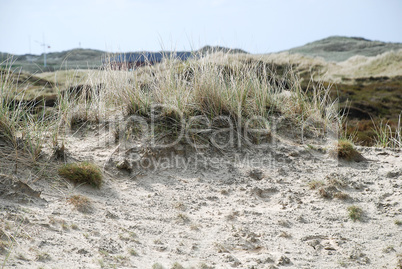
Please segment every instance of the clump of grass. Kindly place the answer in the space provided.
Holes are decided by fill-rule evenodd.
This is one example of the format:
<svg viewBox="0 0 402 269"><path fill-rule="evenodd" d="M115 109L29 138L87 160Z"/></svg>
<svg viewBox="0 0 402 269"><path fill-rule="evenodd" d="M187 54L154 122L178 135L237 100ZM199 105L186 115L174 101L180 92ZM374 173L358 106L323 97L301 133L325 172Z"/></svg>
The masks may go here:
<svg viewBox="0 0 402 269"><path fill-rule="evenodd" d="M73 195L67 199L68 203L72 204L79 212L86 213L91 213L93 209L92 204L89 198L86 197L81 195ZM76 229L79 227L75 226L75 230Z"/></svg>
<svg viewBox="0 0 402 269"><path fill-rule="evenodd" d="M310 188L310 189L314 190L319 188L323 186L324 186L324 182L319 180L312 180L314 181L310 181L308 184Z"/></svg>
<svg viewBox="0 0 402 269"><path fill-rule="evenodd" d="M381 119L381 121L378 125L372 120L374 128L372 128L372 130L375 134L375 144L377 147L381 147L402 148L402 135L401 114L400 113L398 121L398 125L394 128L393 129L389 123L389 122L384 123Z"/></svg>
<svg viewBox="0 0 402 269"><path fill-rule="evenodd" d="M70 180L75 183L81 183L88 184L95 187L99 188L102 184L102 175L101 171L98 166L92 163L88 162L81 162L77 163L72 163L64 165L58 169L59 175L65 178Z"/></svg>
<svg viewBox="0 0 402 269"><path fill-rule="evenodd" d="M45 142L46 135L53 135L55 121L53 116L49 116L48 110L39 106L40 102L34 98L27 99L28 93L28 88L36 81L29 79L33 76L12 70L9 68L0 70L0 141L7 146L0 151L0 156L3 165L8 166L9 161L13 162L17 167L17 161L25 165L35 163L41 158L41 150ZM26 77L25 81L20 80L22 77ZM11 154L13 150L15 154Z"/></svg>
<svg viewBox="0 0 402 269"><path fill-rule="evenodd" d="M346 193L342 192L335 192L333 195L333 197L341 200L347 200L351 197Z"/></svg>
<svg viewBox="0 0 402 269"><path fill-rule="evenodd" d="M341 159L348 161L363 161L364 157L356 150L352 142L346 139L340 139L335 146L335 148L331 150L330 155L333 157Z"/></svg>
<svg viewBox="0 0 402 269"><path fill-rule="evenodd" d="M363 211L360 207L356 206L352 205L354 206L350 206L347 208L350 219L352 219L354 221L361 221L361 220L363 216Z"/></svg>
<svg viewBox="0 0 402 269"><path fill-rule="evenodd" d="M332 193L330 189L331 188L325 187L321 187L318 189L318 193L322 198L331 199L333 194Z"/></svg>

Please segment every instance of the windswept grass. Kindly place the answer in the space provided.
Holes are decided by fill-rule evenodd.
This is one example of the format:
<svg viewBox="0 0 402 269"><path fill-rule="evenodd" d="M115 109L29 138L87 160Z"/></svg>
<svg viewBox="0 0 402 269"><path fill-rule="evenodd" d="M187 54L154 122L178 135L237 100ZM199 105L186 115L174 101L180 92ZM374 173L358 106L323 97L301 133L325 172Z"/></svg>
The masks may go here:
<svg viewBox="0 0 402 269"><path fill-rule="evenodd" d="M79 163L72 163L64 165L58 169L59 175L75 183L82 183L91 185L98 188L102 185L102 174L98 166L92 163L88 162L83 162Z"/></svg>
<svg viewBox="0 0 402 269"><path fill-rule="evenodd" d="M0 69L0 157L4 166L0 168L9 167L11 163L15 164L15 173L18 169L18 163L25 165L35 164L42 155L42 148L46 141L46 136L53 136L55 129L55 125L53 121L55 115L46 111L38 107L38 101L27 102L25 98L26 90L20 89L18 80L19 74L17 70L8 69Z"/></svg>
<svg viewBox="0 0 402 269"><path fill-rule="evenodd" d="M183 128L194 129L192 124L208 126L210 128L233 128L240 133L250 128L265 130L267 135L272 125L273 116L281 116L289 120L296 128L300 130L306 127L305 134L322 135L337 124L338 113L335 101L331 100L329 93L330 88L319 84L315 84L311 93L306 92L302 89L300 79L291 68L278 71L273 64L259 60L250 59L243 55L231 55L219 53L199 59L193 59L184 63L174 59L167 59L161 64L156 66L143 68L135 73L135 83L124 87L119 97L128 101L126 113L133 115L139 115L150 119L154 117L159 120L157 130L170 132L174 129L176 133L182 131L184 120L187 124Z"/></svg>
<svg viewBox="0 0 402 269"><path fill-rule="evenodd" d="M393 128L387 123L389 122L384 123L382 120L377 126L373 120L373 126L374 126L373 130L376 136L375 141L377 147L382 147L401 148L402 146L402 130L401 119L402 113L399 117L397 127Z"/></svg>
<svg viewBox="0 0 402 269"><path fill-rule="evenodd" d="M301 78L297 75L299 66L290 64L285 68L264 57L242 54L227 54L220 52L195 57L184 62L173 57L164 59L160 64L142 67L132 71L117 71L107 67L101 70L89 70L85 75L80 71L56 72L54 80L42 87L53 87L55 97L50 108L46 103L25 102L26 91L16 81L20 73L10 69L1 69L0 106L0 146L8 151L0 152L10 162L21 163L22 157L36 163L41 157L43 147L57 148L63 145L67 129L80 129L83 124L90 123L96 125L116 125L116 142L134 137L152 146L152 142L165 141L180 141L203 147L209 145L220 147L228 144L223 142L228 137L240 142L230 146L239 146L262 143L271 139L274 130L303 142L310 138L337 139L345 115L340 112L336 100L331 97L331 85L327 83L307 82L305 76ZM400 122L397 129L380 126L377 130L380 145L397 147L401 146ZM336 155L347 159L356 154L341 140ZM51 80L50 74L46 74L42 82ZM56 76L62 76L59 82Z"/></svg>

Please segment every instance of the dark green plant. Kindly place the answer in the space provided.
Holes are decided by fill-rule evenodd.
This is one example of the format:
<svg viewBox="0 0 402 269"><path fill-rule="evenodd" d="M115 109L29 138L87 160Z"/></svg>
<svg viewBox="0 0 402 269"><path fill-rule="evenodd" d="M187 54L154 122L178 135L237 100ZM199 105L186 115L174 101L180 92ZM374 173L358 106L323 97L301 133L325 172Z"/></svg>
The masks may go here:
<svg viewBox="0 0 402 269"><path fill-rule="evenodd" d="M82 162L78 163L72 163L61 166L58 171L59 175L65 178L70 180L75 183L82 183L91 185L98 188L102 185L102 174L98 166L92 163L88 162Z"/></svg>

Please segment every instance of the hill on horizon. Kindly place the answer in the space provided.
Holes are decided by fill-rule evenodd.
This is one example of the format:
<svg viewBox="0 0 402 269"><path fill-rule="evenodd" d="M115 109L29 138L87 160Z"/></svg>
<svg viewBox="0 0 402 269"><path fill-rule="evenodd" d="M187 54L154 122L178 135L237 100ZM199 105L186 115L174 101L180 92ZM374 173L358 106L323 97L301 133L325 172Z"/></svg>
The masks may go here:
<svg viewBox="0 0 402 269"><path fill-rule="evenodd" d="M344 61L354 56L358 55L370 57L379 55L389 51L396 51L402 48L402 43L395 43L369 40L361 37L330 36L330 37L316 41L285 51L291 54L300 54L311 57L321 57L328 61L332 61L339 62Z"/></svg>
<svg viewBox="0 0 402 269"><path fill-rule="evenodd" d="M207 45L195 51L164 51L154 52L148 51L126 52L115 53L98 50L78 48L60 52L52 52L46 53L47 68L44 68L44 54L38 55L30 54L18 55L14 55L7 53L0 52L0 62L3 67L11 62L13 67L16 68L20 67L24 70L32 73L36 72L51 71L62 69L94 69L99 68L102 64L102 60L109 57L117 59L124 58L129 54L129 58L134 58L139 59L145 55L150 58L157 59L161 58L164 56L169 57L172 55L184 60L195 55L199 55L203 56L210 53L220 52L227 53L240 53L249 54L245 51L240 49L235 49L218 46L211 46Z"/></svg>
<svg viewBox="0 0 402 269"><path fill-rule="evenodd" d="M114 53L98 50L80 48L59 52L51 52L46 54L47 60L47 68L43 67L44 55L37 55L30 54L18 55L13 55L6 53L0 53L0 60L3 67L9 63L12 56L12 65L14 69L20 67L25 71L33 73L38 72L51 71L63 69L98 69L102 64L102 60L109 56L114 57L126 54L138 59L145 55L155 58L161 58L163 54L168 57L173 54L184 60L194 55L198 55L202 56L206 54L215 52L232 53L240 53L249 54L245 51L240 49L233 49L224 47L208 45L194 51L161 51L157 52L143 51ZM328 62L343 62L354 56L358 55L368 57L377 56L386 52L397 51L402 49L402 43L394 43L377 41L373 41L359 37L332 36L319 40L288 50L276 53L271 53L266 55L280 55L285 52L291 54L298 54L312 58L319 57Z"/></svg>

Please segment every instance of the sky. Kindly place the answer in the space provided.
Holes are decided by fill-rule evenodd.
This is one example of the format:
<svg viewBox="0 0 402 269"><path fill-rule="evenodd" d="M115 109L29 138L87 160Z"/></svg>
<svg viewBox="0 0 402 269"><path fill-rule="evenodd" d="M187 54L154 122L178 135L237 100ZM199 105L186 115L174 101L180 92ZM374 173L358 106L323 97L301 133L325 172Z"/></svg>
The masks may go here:
<svg viewBox="0 0 402 269"><path fill-rule="evenodd" d="M233 48L239 48L254 54L277 52L299 46L334 35L363 37L372 40L378 40L386 42L402 42L402 0L224 0L58 0L0 0L0 51L19 55L29 53L42 54L45 48L47 52L57 52L77 48L96 49L111 52L123 52L173 50L177 51L198 49L206 45L218 45Z"/></svg>

